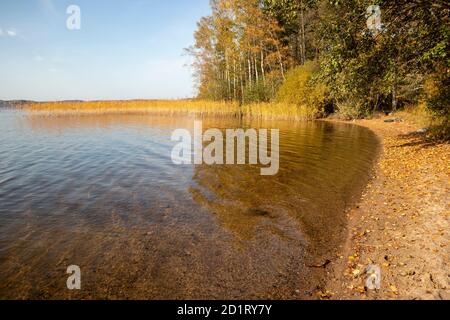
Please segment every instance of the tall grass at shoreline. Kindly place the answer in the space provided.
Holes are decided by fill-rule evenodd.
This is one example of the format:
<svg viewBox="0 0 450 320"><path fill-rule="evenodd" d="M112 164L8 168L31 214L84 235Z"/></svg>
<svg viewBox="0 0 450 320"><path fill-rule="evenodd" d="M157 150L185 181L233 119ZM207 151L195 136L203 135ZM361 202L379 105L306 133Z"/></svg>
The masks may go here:
<svg viewBox="0 0 450 320"><path fill-rule="evenodd" d="M175 115L187 115L191 114L200 115L229 116L238 116L238 105L234 103L188 100L118 100L116 101L77 101L30 103L26 105L26 110L36 113L47 115L82 115L86 114L90 115L101 114L131 114L135 113L142 114Z"/></svg>
<svg viewBox="0 0 450 320"><path fill-rule="evenodd" d="M301 121L312 120L317 119L317 113L315 108L311 108L305 105L299 106L295 104L281 103L255 103L242 106L242 112L244 116L266 120L288 120Z"/></svg>
<svg viewBox="0 0 450 320"><path fill-rule="evenodd" d="M257 103L240 106L237 102L223 102L203 100L138 100L116 101L94 101L80 102L76 101L64 102L52 102L30 103L25 106L26 110L34 113L51 116L66 115L84 115L107 114L152 114L169 116L182 115L190 115L220 117L248 117L267 120L313 120L316 116L315 111L305 106L299 107L294 104L276 103Z"/></svg>

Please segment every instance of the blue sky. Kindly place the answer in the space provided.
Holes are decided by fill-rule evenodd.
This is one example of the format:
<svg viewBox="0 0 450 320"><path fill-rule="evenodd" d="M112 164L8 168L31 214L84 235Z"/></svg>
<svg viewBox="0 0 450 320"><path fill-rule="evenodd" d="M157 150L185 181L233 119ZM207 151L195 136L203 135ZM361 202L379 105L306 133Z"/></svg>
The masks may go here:
<svg viewBox="0 0 450 320"><path fill-rule="evenodd" d="M0 100L24 99L37 100L53 100L76 99L90 100L99 99L166 98L182 98L192 96L194 92L191 69L185 66L189 59L182 50L193 43L193 34L199 17L209 14L209 0L27 0L0 0ZM69 16L65 11L69 5L78 5L81 10L81 30L67 30L66 23Z"/></svg>

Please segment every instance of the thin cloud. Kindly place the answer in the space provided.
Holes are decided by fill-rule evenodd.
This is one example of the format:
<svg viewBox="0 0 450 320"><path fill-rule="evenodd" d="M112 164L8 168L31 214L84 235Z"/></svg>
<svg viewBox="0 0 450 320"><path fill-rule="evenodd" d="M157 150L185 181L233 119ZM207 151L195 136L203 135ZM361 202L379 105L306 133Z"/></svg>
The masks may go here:
<svg viewBox="0 0 450 320"><path fill-rule="evenodd" d="M6 36L7 37L16 37L18 35L16 31L12 29L2 30L4 29L0 28L0 37Z"/></svg>

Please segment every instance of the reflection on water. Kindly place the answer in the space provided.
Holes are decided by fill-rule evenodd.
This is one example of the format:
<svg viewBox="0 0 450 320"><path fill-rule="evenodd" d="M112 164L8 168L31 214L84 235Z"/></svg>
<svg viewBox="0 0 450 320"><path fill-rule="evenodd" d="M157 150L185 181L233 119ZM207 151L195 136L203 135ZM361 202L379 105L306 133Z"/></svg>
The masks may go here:
<svg viewBox="0 0 450 320"><path fill-rule="evenodd" d="M230 119L203 119L203 128L280 128L280 170L277 176L260 176L259 167L250 165L178 166L171 163L170 155L174 142L169 141L173 129L178 128L192 129L194 119L132 115L113 115L66 117L46 117L25 115L20 111L0 110L0 298L131 298L150 299L175 298L307 298L323 275L321 270L313 270L307 266L335 254L344 232L346 223L343 209L365 182L377 145L376 139L368 130L354 126L325 123L253 122ZM82 291L73 292L66 289L66 268L71 264L80 265L82 273Z"/></svg>

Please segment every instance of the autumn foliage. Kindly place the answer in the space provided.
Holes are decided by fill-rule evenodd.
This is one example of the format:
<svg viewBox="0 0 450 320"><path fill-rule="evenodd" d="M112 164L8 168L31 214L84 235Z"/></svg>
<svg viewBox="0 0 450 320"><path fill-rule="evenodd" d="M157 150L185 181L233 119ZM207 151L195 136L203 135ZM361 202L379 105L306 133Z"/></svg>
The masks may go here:
<svg viewBox="0 0 450 320"><path fill-rule="evenodd" d="M264 13L259 1L253 0L216 0L211 2L212 12L211 16L203 17L198 23L198 28L195 34L195 44L186 50L194 57L194 66L198 83L198 94L200 98L220 100L235 100L244 103L259 101L268 101L275 96L278 85L285 79L285 72L291 65L287 46L283 44L279 36L282 30L276 19Z"/></svg>
<svg viewBox="0 0 450 320"><path fill-rule="evenodd" d="M237 101L241 104L280 101L292 103L302 107L315 105L318 115L324 110L324 95L331 108L346 118L359 118L369 116L375 112L392 112L425 103L430 114L448 128L449 110L448 100L450 70L448 56L450 39L449 22L450 7L446 1L409 0L387 1L354 0L342 1L317 0L211 0L212 14L199 20L194 45L187 50L193 56L199 97L216 100ZM316 61L320 67L315 71L315 86L301 78L307 77L309 61ZM369 21L376 12L369 9L376 6L379 22L376 32L369 27ZM297 69L303 65L307 69Z"/></svg>

